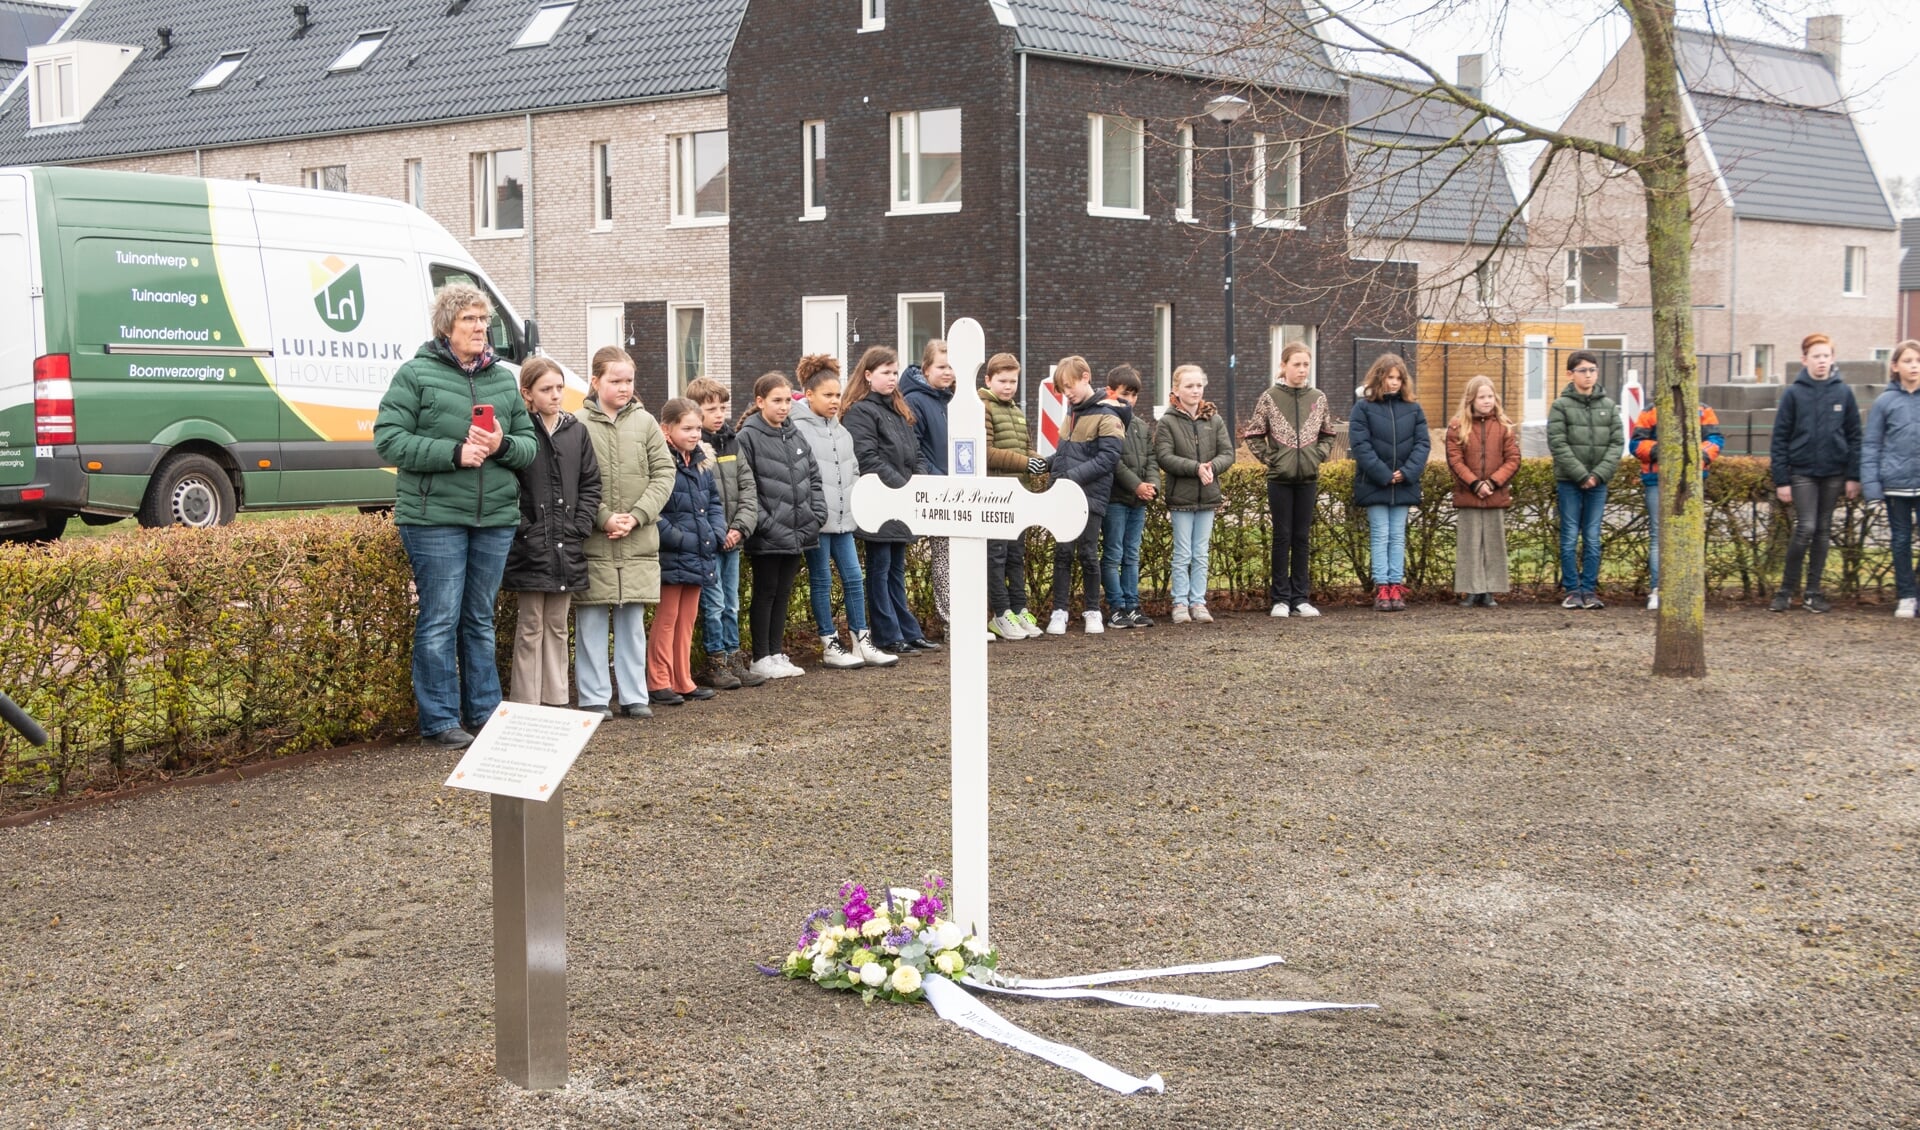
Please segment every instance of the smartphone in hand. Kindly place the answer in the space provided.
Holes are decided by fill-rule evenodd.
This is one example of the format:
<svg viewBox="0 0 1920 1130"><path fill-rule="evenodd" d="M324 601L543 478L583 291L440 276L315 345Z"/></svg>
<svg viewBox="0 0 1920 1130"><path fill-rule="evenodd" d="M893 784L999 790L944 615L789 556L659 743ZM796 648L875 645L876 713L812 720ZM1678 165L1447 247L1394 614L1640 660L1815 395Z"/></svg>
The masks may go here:
<svg viewBox="0 0 1920 1130"><path fill-rule="evenodd" d="M490 432L498 430L496 424L494 406L490 404L473 405L472 416L474 425Z"/></svg>

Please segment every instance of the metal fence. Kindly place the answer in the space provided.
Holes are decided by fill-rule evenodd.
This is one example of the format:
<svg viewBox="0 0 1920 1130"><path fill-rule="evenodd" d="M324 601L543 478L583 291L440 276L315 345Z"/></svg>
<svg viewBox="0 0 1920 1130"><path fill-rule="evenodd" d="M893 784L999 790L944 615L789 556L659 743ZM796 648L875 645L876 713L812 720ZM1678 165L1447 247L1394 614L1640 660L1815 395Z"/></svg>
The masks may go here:
<svg viewBox="0 0 1920 1130"><path fill-rule="evenodd" d="M1564 382L1565 360L1573 352L1589 352L1600 358L1601 389L1613 396L1624 385L1628 371L1637 373L1643 386L1649 384L1654 360L1652 352L1590 349L1546 343L1514 344L1355 338L1352 345L1354 371L1357 379L1380 353L1397 353L1407 361L1418 397L1435 420L1451 413L1468 380L1479 374L1492 379L1510 413L1517 414L1527 398L1551 403ZM1730 383L1737 372L1738 355L1729 353L1695 354L1701 385Z"/></svg>

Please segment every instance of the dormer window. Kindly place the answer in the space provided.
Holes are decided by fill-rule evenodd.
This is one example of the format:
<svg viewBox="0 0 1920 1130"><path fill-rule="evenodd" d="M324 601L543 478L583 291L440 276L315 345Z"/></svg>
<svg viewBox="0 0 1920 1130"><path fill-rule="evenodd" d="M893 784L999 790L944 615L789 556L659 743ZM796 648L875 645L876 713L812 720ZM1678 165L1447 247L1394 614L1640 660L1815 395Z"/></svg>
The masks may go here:
<svg viewBox="0 0 1920 1130"><path fill-rule="evenodd" d="M71 56L48 59L33 65L32 111L33 125L37 126L78 121L75 81L75 61Z"/></svg>
<svg viewBox="0 0 1920 1130"><path fill-rule="evenodd" d="M885 0L860 0L862 17L860 31L864 32L881 30L885 28L886 8Z"/></svg>
<svg viewBox="0 0 1920 1130"><path fill-rule="evenodd" d="M542 4L511 47L516 48L539 46L549 44L577 5L570 0L563 2Z"/></svg>
<svg viewBox="0 0 1920 1130"><path fill-rule="evenodd" d="M384 28L361 32L356 38L328 68L329 74L360 69L382 45L392 29Z"/></svg>
<svg viewBox="0 0 1920 1130"><path fill-rule="evenodd" d="M74 40L54 44L29 46L26 71L29 88L30 128L80 123L98 103L141 51L136 47L90 41Z"/></svg>
<svg viewBox="0 0 1920 1130"><path fill-rule="evenodd" d="M212 67L195 82L190 89L194 91L201 91L218 89L238 70L249 51L243 50L222 54Z"/></svg>

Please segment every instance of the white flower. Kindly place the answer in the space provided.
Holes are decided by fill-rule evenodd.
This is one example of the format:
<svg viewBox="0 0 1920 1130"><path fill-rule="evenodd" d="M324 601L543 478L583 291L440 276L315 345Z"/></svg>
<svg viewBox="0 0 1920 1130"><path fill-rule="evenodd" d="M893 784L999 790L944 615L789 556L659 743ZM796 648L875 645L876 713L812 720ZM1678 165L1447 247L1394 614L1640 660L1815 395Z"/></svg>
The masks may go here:
<svg viewBox="0 0 1920 1130"><path fill-rule="evenodd" d="M834 976L837 971L837 963L830 960L821 959L814 962L812 968L812 978L816 981L824 981Z"/></svg>
<svg viewBox="0 0 1920 1130"><path fill-rule="evenodd" d="M859 976L862 983L867 986L877 988L887 980L887 971L881 963L876 961L866 964L861 968Z"/></svg>
<svg viewBox="0 0 1920 1130"><path fill-rule="evenodd" d="M966 939L963 947L968 954L974 956L984 956L989 952L991 947L975 935Z"/></svg>
<svg viewBox="0 0 1920 1130"><path fill-rule="evenodd" d="M923 924L917 917L912 915L907 915L902 922L902 926L907 930L911 932L918 932Z"/></svg>
<svg viewBox="0 0 1920 1130"><path fill-rule="evenodd" d="M868 938L878 938L884 936L889 930L889 924L883 916L876 916L865 923L861 929L861 933Z"/></svg>
<svg viewBox="0 0 1920 1130"><path fill-rule="evenodd" d="M959 947L967 936L965 930L957 924L949 920L939 922L935 927L936 942L934 948L941 950L947 950Z"/></svg>
<svg viewBox="0 0 1920 1130"><path fill-rule="evenodd" d="M911 965L902 963L894 971L891 978L891 986L896 993L909 994L920 988L922 978L918 970Z"/></svg>
<svg viewBox="0 0 1920 1130"><path fill-rule="evenodd" d="M951 976L957 973L964 965L963 959L956 953L949 951L938 954L934 960L934 965L941 973Z"/></svg>

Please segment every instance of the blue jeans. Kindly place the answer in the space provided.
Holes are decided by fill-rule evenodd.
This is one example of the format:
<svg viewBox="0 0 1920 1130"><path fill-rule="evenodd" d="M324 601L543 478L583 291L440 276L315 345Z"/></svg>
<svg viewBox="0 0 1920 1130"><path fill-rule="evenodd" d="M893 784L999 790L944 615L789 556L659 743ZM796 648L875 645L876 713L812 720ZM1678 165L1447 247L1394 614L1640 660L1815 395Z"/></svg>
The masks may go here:
<svg viewBox="0 0 1920 1130"><path fill-rule="evenodd" d="M719 551L715 561L714 577L703 584L699 604L704 650L710 655L730 653L740 649L740 609L739 590L741 549Z"/></svg>
<svg viewBox="0 0 1920 1130"><path fill-rule="evenodd" d="M412 675L422 735L432 736L466 724L475 729L485 724L501 700L494 613L508 552L515 533L514 527L484 528L409 525L396 527L409 559L418 601L412 656Z"/></svg>
<svg viewBox="0 0 1920 1130"><path fill-rule="evenodd" d="M1609 485L1603 482L1591 488L1582 488L1576 483L1559 480L1556 484L1559 522L1562 588L1568 593L1596 593L1601 554L1601 531Z"/></svg>
<svg viewBox="0 0 1920 1130"><path fill-rule="evenodd" d="M1920 498L1890 496L1885 499L1893 560L1896 595L1898 599L1916 598L1915 569L1913 551L1913 537L1916 521L1920 519Z"/></svg>
<svg viewBox="0 0 1920 1130"><path fill-rule="evenodd" d="M1205 606L1207 593L1211 534L1216 514L1215 510L1170 511L1172 531L1171 577L1171 596L1173 605Z"/></svg>
<svg viewBox="0 0 1920 1130"><path fill-rule="evenodd" d="M1110 607L1116 612L1137 610L1139 606L1140 553L1147 507L1109 502L1103 521L1102 578Z"/></svg>
<svg viewBox="0 0 1920 1130"><path fill-rule="evenodd" d="M1376 585L1405 583L1406 531L1410 506L1373 505L1366 507L1369 525L1371 554L1370 567L1372 582Z"/></svg>
<svg viewBox="0 0 1920 1130"><path fill-rule="evenodd" d="M832 576L829 568L838 567L850 630L857 635L868 630L864 580L854 536L851 532L831 533L822 532L816 547L805 550L811 610L820 636L838 635L831 604Z"/></svg>
<svg viewBox="0 0 1920 1130"><path fill-rule="evenodd" d="M899 542L867 541L866 546L867 585L866 590L869 617L876 644L891 645L924 637L924 631L908 606L905 583L906 559L909 543Z"/></svg>
<svg viewBox="0 0 1920 1130"><path fill-rule="evenodd" d="M1659 590L1660 569L1659 556L1659 513L1658 482L1644 484L1646 505L1648 515L1650 588L1655 591Z"/></svg>
<svg viewBox="0 0 1920 1130"><path fill-rule="evenodd" d="M617 605L575 603L575 672L580 706L611 706L613 689L609 683L608 636L611 628L615 674L617 678L621 706L647 703L649 695L646 671L645 603L633 602Z"/></svg>

